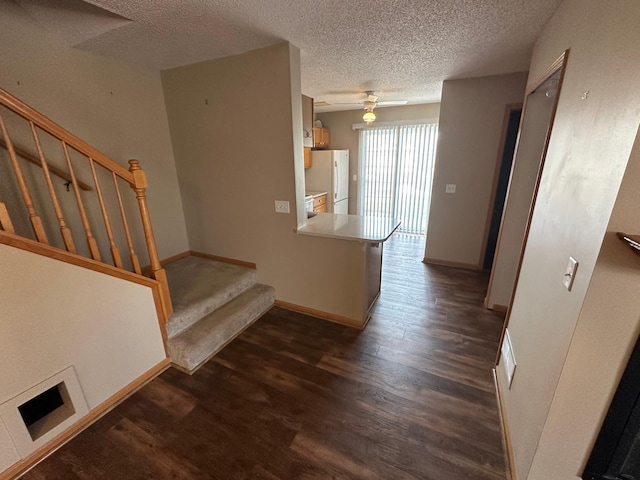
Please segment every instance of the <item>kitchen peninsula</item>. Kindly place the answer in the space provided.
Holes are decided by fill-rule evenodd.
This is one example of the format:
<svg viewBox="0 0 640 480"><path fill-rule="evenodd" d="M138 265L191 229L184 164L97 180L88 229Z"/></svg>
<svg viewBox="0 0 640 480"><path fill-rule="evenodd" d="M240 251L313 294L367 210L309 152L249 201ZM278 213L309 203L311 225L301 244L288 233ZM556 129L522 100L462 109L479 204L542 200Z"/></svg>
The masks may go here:
<svg viewBox="0 0 640 480"><path fill-rule="evenodd" d="M349 319L330 317L329 319L339 321L359 328L364 329L369 319L369 313L380 292L383 244L399 226L400 222L393 218L360 216L356 215L325 213L318 213L313 218L309 218L306 224L297 229L297 234L355 242L359 242L361 255L359 264L361 269L360 284L351 286L353 290L353 302L357 303L355 310L359 313L357 318Z"/></svg>

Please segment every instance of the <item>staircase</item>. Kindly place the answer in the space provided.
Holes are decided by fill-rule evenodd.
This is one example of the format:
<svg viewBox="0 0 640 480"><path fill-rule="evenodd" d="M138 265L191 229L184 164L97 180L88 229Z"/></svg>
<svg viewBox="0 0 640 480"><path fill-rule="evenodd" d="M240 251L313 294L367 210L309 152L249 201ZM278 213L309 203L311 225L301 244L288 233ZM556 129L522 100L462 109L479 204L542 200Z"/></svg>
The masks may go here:
<svg viewBox="0 0 640 480"><path fill-rule="evenodd" d="M53 355L66 345L53 338L45 343L49 350L37 351L26 372L33 388L50 375L50 368L77 368L82 373L76 381L102 374L100 360L107 358L104 347L133 367L110 383L120 390L78 417L51 421L56 429L44 434L25 452L13 449L12 437L0 417L0 478L14 478L165 369L169 365L159 339L165 340L170 359L178 369L191 374L274 304L274 288L257 283L255 270L192 256L170 263L167 272L160 261L147 201L147 177L138 160L132 159L126 168L0 88L0 243L146 287L132 289L91 275L91 288L102 288L96 295L95 312L73 311L66 337L76 338L75 332L86 332L85 315L104 333L108 330L111 336L97 335L95 341L102 342L95 355L86 356L86 347L62 357ZM26 293L23 300L37 303L45 313L50 299L61 286L53 265L49 264L36 291ZM6 339L20 351L31 348L32 335L22 335L32 327L35 337L41 328L35 322L39 316L30 319L27 326L8 318L7 329L20 333ZM118 304L118 321L102 325L106 317L99 310L107 301ZM158 325L148 317L151 297L155 303ZM13 387L20 388L6 398L20 394L26 381L22 378ZM105 392L102 384L94 396L94 400ZM26 428L19 438L30 438ZM53 329L45 315L41 320ZM4 457L7 444L12 448Z"/></svg>
<svg viewBox="0 0 640 480"><path fill-rule="evenodd" d="M0 90L0 162L0 177L5 180L0 196L0 242L150 287L157 301L159 323L166 327L168 352L175 366L190 374L272 306L275 297L273 288L257 284L255 270L194 256L170 263L166 272L159 259L146 197L147 177L138 160L131 159L127 169L4 90ZM148 274L153 280L144 276L141 264L149 258ZM39 167L41 172L32 172L32 165Z"/></svg>
<svg viewBox="0 0 640 480"><path fill-rule="evenodd" d="M191 374L264 313L274 304L275 292L273 287L257 284L256 270L194 256L189 256L166 265L166 269L174 311L166 325L168 340L168 350L172 363L181 370Z"/></svg>

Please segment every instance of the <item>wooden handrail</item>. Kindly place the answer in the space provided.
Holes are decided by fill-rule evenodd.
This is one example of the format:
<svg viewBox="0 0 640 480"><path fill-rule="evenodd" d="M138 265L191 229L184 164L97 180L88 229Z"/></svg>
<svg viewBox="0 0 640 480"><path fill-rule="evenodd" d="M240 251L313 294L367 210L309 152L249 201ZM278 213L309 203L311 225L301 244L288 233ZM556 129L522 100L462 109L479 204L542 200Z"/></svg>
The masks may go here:
<svg viewBox="0 0 640 480"><path fill-rule="evenodd" d="M20 101L4 90L0 88L0 104L4 105L28 121L32 121L43 130L67 144L80 153L93 159L104 167L114 172L119 176L131 184L133 184L133 176L128 170L111 159L93 147L54 122L36 110Z"/></svg>
<svg viewBox="0 0 640 480"><path fill-rule="evenodd" d="M102 260L97 238L104 239L102 235L94 236L93 229L99 229L96 220L89 216L96 213L96 199L102 216L102 221L106 237L113 261L114 268L128 273L123 265L118 244L121 239L117 238L109 217L115 211L107 207L107 202L111 197L103 191L95 165L105 168L113 177L118 210L121 216L133 272L139 275L141 271L139 260L134 248L134 243L125 213L125 208L117 179L127 182L134 191L140 213L140 218L151 265L151 277L157 281L163 318L167 319L173 310L166 273L160 263L146 198L147 178L138 161L130 160L128 170L4 90L0 89L0 104L28 122L36 149L37 156L15 145L9 134L9 128L0 114L0 146L7 150L12 168L37 241L42 244L49 245L43 223L36 209L42 209L43 196L37 195L32 197L29 189L33 184L23 171L18 156L43 168L44 184L48 190L55 216L67 251L77 255L73 236L65 218L65 213L69 214L67 203L60 201L51 179L53 173L68 181L67 186L72 186L81 226L84 231L92 264L108 265ZM66 171L49 164L39 137L41 130L60 142L66 166ZM72 149L88 161L96 192L96 198L81 195L81 190L92 191L92 187L79 181L75 172L70 152ZM0 230L14 234L14 229L5 206L0 202ZM44 212L52 212L44 207ZM39 182L35 186L42 188Z"/></svg>
<svg viewBox="0 0 640 480"><path fill-rule="evenodd" d="M19 147L14 144L13 147L16 155L26 160L31 163L43 168L41 161L36 157L20 147ZM60 169L52 165L48 165L48 168L51 173L65 180L70 183L71 182L71 178L67 173ZM92 187L83 182L78 180L78 185L82 190L87 191L91 191ZM0 148L7 150L7 146L5 141L0 138Z"/></svg>

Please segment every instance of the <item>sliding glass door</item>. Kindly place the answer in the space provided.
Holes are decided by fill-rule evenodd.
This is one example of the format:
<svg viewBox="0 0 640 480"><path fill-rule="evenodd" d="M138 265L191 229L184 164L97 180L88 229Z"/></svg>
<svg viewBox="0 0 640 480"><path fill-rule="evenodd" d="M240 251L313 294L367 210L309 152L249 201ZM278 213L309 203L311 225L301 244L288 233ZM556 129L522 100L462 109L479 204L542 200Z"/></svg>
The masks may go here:
<svg viewBox="0 0 640 480"><path fill-rule="evenodd" d="M360 131L360 165L359 214L366 216L389 216L401 220L399 231L415 234L425 234L431 193L437 132L437 124L420 124L417 125L383 126L364 129Z"/></svg>

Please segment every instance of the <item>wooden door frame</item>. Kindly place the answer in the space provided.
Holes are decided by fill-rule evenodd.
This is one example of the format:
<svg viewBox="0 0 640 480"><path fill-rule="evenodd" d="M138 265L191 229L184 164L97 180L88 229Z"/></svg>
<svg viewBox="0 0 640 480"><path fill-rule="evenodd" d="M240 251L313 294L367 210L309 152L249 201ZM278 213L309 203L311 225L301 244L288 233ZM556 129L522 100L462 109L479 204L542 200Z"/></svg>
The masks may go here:
<svg viewBox="0 0 640 480"><path fill-rule="evenodd" d="M519 145L521 138L522 127L525 119L527 104L529 96L554 74L560 72L556 97L553 104L550 117L549 124L545 138L534 188L532 199L529 210L514 283L506 313L505 319L502 330L495 362L496 369L501 357L501 347L510 319L514 300L518 285L525 251L530 231L532 218L536 203L547 154L550 139L553 129L556 114L570 50L567 49L549 66L545 72L528 85L526 93L520 123L518 136L514 155L517 155ZM502 231L502 223L501 225L494 262L500 247L500 239ZM513 168L507 192L509 192L511 185L513 172Z"/></svg>

